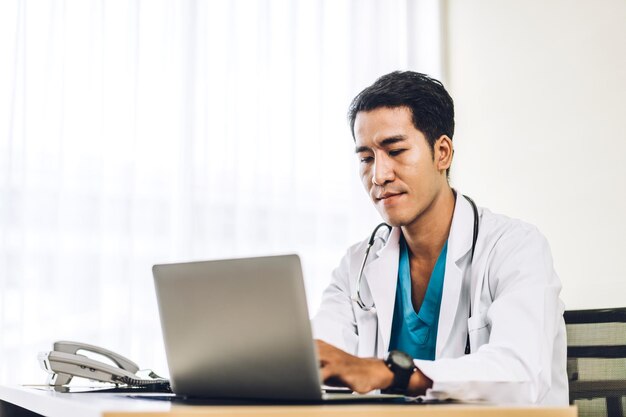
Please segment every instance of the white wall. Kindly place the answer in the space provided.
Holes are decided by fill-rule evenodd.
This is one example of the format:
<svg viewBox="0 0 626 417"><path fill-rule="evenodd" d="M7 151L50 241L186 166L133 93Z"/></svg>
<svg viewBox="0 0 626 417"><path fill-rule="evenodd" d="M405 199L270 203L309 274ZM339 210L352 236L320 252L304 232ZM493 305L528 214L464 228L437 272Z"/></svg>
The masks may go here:
<svg viewBox="0 0 626 417"><path fill-rule="evenodd" d="M562 0L471 0L447 0L447 85L456 103L457 127L454 139L456 150L452 181L480 205L536 224L550 241L557 271L563 283L562 297L568 309L626 306L626 196L626 3L622 0L582 1Z"/></svg>

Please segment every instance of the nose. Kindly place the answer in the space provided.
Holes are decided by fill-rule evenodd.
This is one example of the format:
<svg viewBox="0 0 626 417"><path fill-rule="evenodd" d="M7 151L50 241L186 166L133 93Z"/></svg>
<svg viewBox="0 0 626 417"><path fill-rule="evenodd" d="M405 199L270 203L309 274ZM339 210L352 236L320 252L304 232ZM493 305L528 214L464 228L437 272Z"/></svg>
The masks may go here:
<svg viewBox="0 0 626 417"><path fill-rule="evenodd" d="M391 162L385 155L377 155L375 158L373 170L372 183L377 186L383 186L387 183L393 181L394 177L394 173Z"/></svg>

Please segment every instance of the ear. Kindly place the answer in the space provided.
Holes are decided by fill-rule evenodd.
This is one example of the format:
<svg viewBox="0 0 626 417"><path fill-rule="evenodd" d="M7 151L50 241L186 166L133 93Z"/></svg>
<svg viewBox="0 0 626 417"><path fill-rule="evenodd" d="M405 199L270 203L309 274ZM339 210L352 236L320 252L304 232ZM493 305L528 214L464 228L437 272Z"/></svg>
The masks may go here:
<svg viewBox="0 0 626 417"><path fill-rule="evenodd" d="M454 150L453 146L452 139L445 135L441 135L434 144L435 162L438 170L445 172L450 167L452 162Z"/></svg>

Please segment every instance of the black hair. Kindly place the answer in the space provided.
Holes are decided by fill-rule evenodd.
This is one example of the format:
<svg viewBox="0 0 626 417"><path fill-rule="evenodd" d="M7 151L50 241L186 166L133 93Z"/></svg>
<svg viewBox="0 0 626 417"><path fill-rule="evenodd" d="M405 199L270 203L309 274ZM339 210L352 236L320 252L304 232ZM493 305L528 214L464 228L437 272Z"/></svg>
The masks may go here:
<svg viewBox="0 0 626 417"><path fill-rule="evenodd" d="M411 71L395 71L379 78L370 86L361 91L353 100L349 108L348 117L353 138L355 140L354 127L357 112L374 110L383 107L395 108L400 107L408 107L412 113L412 121L415 128L423 133L427 140L434 156L434 144L439 137L446 134L451 140L454 133L454 106L453 101L441 82L424 74Z"/></svg>

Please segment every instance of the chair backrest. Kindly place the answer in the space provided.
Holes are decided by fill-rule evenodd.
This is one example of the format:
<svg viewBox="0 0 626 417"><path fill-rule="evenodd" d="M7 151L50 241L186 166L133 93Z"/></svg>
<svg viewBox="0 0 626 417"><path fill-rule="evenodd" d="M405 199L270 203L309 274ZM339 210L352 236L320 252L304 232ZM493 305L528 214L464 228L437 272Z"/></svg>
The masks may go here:
<svg viewBox="0 0 626 417"><path fill-rule="evenodd" d="M623 417L623 411L626 407L626 308L615 308L611 309L583 310L565 311L564 316L567 330L568 350L567 370L569 382L570 403L578 405L580 416L592 416Z"/></svg>

